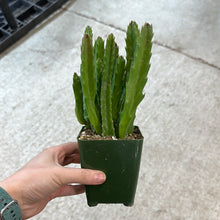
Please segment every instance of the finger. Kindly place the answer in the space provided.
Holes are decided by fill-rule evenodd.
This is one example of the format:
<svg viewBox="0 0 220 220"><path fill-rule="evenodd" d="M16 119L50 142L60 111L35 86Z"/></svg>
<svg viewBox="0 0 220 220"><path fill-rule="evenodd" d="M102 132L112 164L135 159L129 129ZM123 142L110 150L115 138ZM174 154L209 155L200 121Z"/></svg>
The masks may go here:
<svg viewBox="0 0 220 220"><path fill-rule="evenodd" d="M68 196L77 195L85 192L85 188L84 185L65 185L60 188L54 193L50 196L50 200L58 197Z"/></svg>
<svg viewBox="0 0 220 220"><path fill-rule="evenodd" d="M80 163L80 158L79 154L74 154L70 156L68 156L66 157L63 162L63 166L65 166L72 163Z"/></svg>
<svg viewBox="0 0 220 220"><path fill-rule="evenodd" d="M73 183L78 183L86 185L98 185L103 183L104 181L105 183L106 178L105 174L101 171L88 169L72 168L59 167L57 175L61 184L61 185Z"/></svg>
<svg viewBox="0 0 220 220"><path fill-rule="evenodd" d="M76 153L74 154L79 154L78 144L74 142L70 142L72 143L68 143L57 146L52 147L44 149L41 153L36 156L30 161L26 164L26 167L31 166L35 166L35 164L41 164L54 163L54 162L62 165L64 160L67 156Z"/></svg>
<svg viewBox="0 0 220 220"><path fill-rule="evenodd" d="M55 147L57 151L63 153L65 154L63 155L70 155L74 153L78 153L79 151L78 147L78 143L74 142L69 142L71 143L65 143L61 145L55 146L54 149Z"/></svg>
<svg viewBox="0 0 220 220"><path fill-rule="evenodd" d="M57 159L57 162L61 165L63 165L65 158L73 154L79 154L78 144L74 142L70 143L68 143L57 146L56 145L53 149Z"/></svg>

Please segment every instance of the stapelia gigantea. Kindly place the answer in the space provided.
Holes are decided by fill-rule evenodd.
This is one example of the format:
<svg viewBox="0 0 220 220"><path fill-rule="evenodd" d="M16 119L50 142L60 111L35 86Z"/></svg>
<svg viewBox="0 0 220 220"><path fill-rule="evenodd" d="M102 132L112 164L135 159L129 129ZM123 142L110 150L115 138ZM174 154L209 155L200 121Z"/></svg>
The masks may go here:
<svg viewBox="0 0 220 220"><path fill-rule="evenodd" d="M75 72L73 79L73 88L76 102L75 106L75 110L78 121L82 124L86 125L86 127L91 128L94 132L103 136L115 136L122 139L133 132L133 125L137 107L144 97L143 90L147 81L147 77L150 65L153 31L152 26L147 23L145 23L141 30L138 29L138 25L132 21L127 28L126 45L126 60L118 54L119 50L114 38L113 34L109 34L105 46L103 40L100 36L96 39L93 47L93 38L92 29L88 26L85 31L82 41L81 54L81 76L78 76Z"/></svg>

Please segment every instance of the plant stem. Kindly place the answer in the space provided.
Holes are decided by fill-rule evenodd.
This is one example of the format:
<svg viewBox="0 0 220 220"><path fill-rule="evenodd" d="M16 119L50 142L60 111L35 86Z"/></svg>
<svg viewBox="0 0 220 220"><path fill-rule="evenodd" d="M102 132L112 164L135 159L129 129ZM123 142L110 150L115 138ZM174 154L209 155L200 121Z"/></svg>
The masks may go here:
<svg viewBox="0 0 220 220"><path fill-rule="evenodd" d="M81 61L82 59L81 66L82 87L82 88L84 96L84 99L86 110L88 114L89 119L93 127L98 134L101 134L101 126L96 108L95 102L96 92L96 81L94 63L94 53L93 48L92 41L91 37L87 34L85 34L82 40L81 55Z"/></svg>
<svg viewBox="0 0 220 220"><path fill-rule="evenodd" d="M101 94L101 105L102 125L102 132L104 136L113 136L115 135L113 123L112 114L112 110L111 89L111 83L115 62L113 55L115 52L115 45L114 38L113 34L110 34L107 40L105 52L104 57L104 65L102 81Z"/></svg>

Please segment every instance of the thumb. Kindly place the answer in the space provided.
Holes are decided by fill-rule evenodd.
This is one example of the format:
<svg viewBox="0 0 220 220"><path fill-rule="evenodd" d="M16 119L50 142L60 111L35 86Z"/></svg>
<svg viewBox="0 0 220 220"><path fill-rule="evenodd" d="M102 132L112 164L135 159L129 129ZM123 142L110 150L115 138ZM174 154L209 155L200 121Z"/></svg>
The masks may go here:
<svg viewBox="0 0 220 220"><path fill-rule="evenodd" d="M62 184L63 186L64 184L79 183L85 185L98 185L104 183L106 179L106 174L101 171L88 169L74 168L60 167L58 173L58 177Z"/></svg>

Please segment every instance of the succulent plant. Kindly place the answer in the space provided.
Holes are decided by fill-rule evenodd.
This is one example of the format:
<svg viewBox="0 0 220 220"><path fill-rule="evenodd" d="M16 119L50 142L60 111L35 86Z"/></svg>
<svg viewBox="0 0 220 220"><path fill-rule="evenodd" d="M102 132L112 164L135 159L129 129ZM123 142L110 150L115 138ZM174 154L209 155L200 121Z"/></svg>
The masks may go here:
<svg viewBox="0 0 220 220"><path fill-rule="evenodd" d="M152 25L145 23L139 31L138 26L133 20L128 26L126 35L126 60L121 56L119 56L119 50L114 38L113 34L108 35L105 47L103 38L98 37L93 46L93 36L91 27L87 26L82 40L81 53L81 60L80 77L74 72L73 81L73 87L75 98L75 110L78 121L82 124L91 129L96 133L102 136L114 136L121 139L125 139L125 137L133 132L133 125L137 108L144 97L143 90L146 83L150 64L153 32Z"/></svg>

